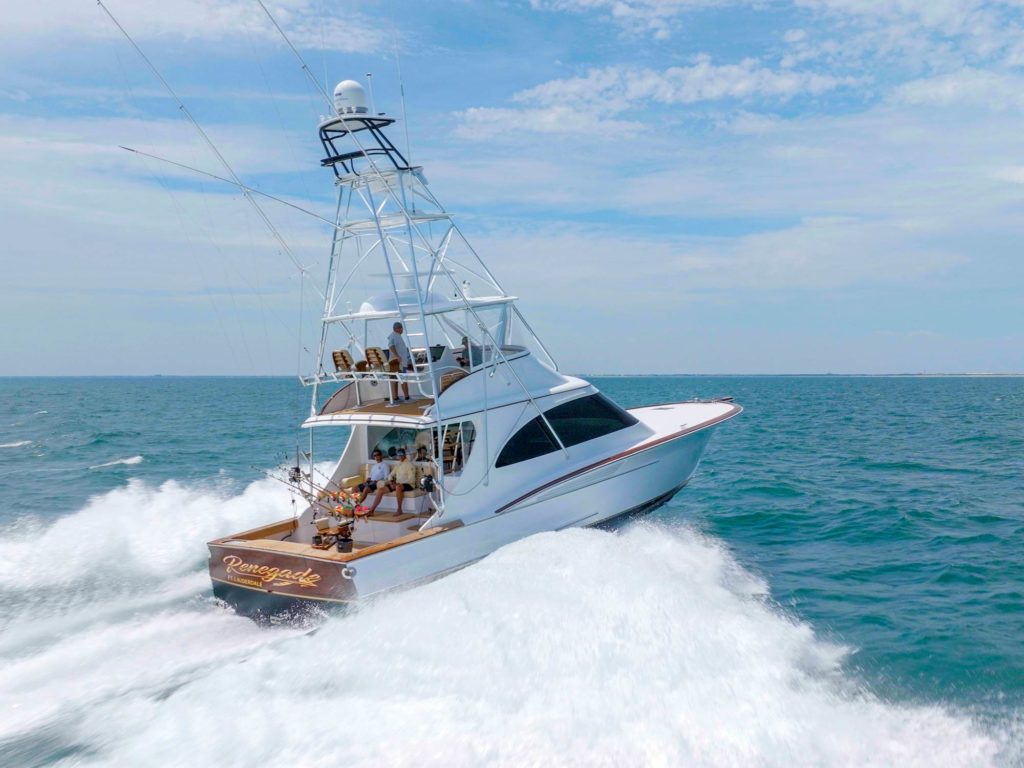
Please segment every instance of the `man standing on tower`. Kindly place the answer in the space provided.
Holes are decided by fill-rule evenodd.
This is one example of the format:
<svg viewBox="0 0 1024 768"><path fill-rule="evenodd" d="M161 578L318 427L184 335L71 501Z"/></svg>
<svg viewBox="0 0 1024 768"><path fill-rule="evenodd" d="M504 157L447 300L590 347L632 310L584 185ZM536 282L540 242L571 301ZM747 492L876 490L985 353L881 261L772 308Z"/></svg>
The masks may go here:
<svg viewBox="0 0 1024 768"><path fill-rule="evenodd" d="M399 361L399 371L404 372L414 370L410 353L407 345L403 337L403 326L401 322L395 322L393 326L393 332L389 335L387 340L390 359ZM391 395L392 403L398 403L398 380L393 380L391 384ZM405 401L410 401L408 382L403 381L402 386Z"/></svg>

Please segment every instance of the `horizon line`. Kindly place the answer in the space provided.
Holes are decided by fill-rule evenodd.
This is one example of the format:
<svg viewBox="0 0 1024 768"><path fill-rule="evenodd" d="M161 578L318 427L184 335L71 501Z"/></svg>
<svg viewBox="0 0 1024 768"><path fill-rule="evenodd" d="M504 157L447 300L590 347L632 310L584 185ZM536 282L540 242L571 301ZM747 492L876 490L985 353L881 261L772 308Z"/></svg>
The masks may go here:
<svg viewBox="0 0 1024 768"><path fill-rule="evenodd" d="M824 372L768 373L755 372L737 373L575 373L565 374L587 378L652 378L753 377L828 377L875 378L922 378L967 377L977 378L1024 377L1024 372L894 372L874 373L852 372L842 373ZM249 379L267 378L298 379L296 374L232 374L220 373L202 374L188 373L114 374L0 374L0 379L114 379L189 378L226 378Z"/></svg>

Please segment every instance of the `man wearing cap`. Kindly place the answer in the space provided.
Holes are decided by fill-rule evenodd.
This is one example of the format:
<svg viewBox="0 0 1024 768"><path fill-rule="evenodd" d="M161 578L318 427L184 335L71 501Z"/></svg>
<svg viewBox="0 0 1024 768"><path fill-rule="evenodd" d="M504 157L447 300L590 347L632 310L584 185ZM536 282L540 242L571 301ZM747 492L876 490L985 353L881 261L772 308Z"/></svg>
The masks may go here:
<svg viewBox="0 0 1024 768"><path fill-rule="evenodd" d="M419 471L415 464L408 461L405 449L398 449L397 454L398 462L392 469L386 483L378 485L374 501L366 514L373 514L385 493L392 492L396 493L397 514L402 514L403 499L405 492L411 491L415 488L419 478Z"/></svg>
<svg viewBox="0 0 1024 768"><path fill-rule="evenodd" d="M370 465L365 482L359 484L357 488L360 493L358 500L357 505L361 505L370 492L377 491L379 486L386 482L390 474L390 468L388 464L383 461L383 453L378 449L374 449L372 456L374 463Z"/></svg>
<svg viewBox="0 0 1024 768"><path fill-rule="evenodd" d="M397 359L400 364L400 372L413 371L413 366L411 356L407 345L403 337L403 324L397 321L393 326L393 331L387 338L388 349L392 359ZM391 395L392 403L398 403L398 380L391 382ZM410 401L408 382L403 380L402 386L405 401Z"/></svg>

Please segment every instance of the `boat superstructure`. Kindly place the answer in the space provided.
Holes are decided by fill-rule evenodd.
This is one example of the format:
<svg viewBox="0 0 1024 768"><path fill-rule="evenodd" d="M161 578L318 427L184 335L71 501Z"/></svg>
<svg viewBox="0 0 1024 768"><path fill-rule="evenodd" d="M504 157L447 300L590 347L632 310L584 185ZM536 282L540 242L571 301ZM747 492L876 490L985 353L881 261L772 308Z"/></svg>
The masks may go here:
<svg viewBox="0 0 1024 768"><path fill-rule="evenodd" d="M662 504L688 482L715 425L740 412L731 401L669 403L624 411L584 379L563 374L508 294L431 192L424 174L386 135L395 119L371 112L360 84L344 80L334 91L335 114L320 121L318 132L338 192L315 370L301 380L311 389L309 465L292 469L289 482L308 504L293 517L209 542L214 593L246 612L270 612L300 604L346 603L436 577L477 560L505 544L531 534L573 526L600 525ZM347 445L332 472L320 474L314 460L316 431L341 428L350 430ZM368 483L377 453L389 471L410 481L401 493L359 489ZM389 350L396 332L410 353L408 366L399 349ZM373 515L359 514L375 504Z"/></svg>

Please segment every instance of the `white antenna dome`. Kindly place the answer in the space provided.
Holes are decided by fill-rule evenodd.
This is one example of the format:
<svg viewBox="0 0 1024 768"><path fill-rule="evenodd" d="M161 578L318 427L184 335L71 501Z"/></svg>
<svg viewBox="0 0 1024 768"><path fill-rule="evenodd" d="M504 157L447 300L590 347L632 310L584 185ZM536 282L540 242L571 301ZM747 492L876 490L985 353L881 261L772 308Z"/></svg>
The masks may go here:
<svg viewBox="0 0 1024 768"><path fill-rule="evenodd" d="M338 115L364 114L368 112L365 90L359 83L353 80L343 80L335 86L333 97L335 110Z"/></svg>

